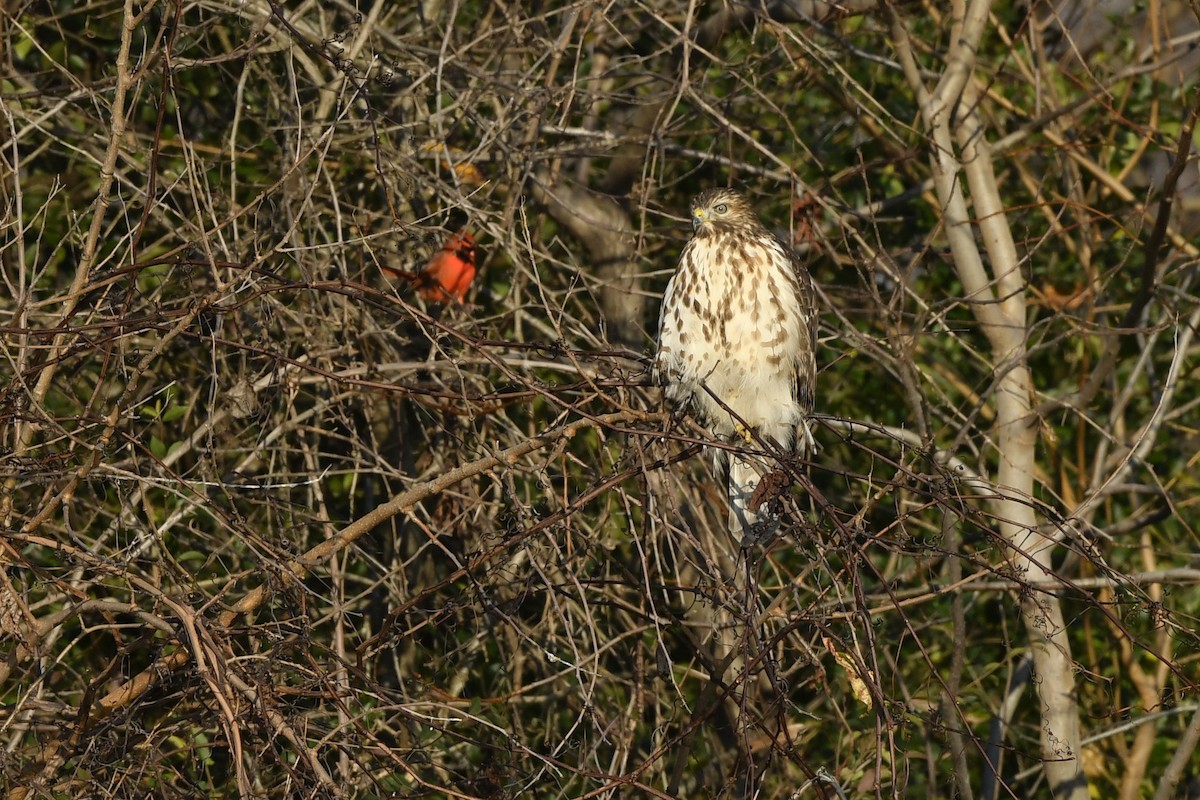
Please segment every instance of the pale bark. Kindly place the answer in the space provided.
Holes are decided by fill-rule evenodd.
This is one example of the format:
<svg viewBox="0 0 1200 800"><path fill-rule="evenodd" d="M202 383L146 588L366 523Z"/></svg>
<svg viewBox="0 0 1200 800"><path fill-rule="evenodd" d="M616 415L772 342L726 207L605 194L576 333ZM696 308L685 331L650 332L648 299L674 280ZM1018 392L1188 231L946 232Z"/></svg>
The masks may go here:
<svg viewBox="0 0 1200 800"><path fill-rule="evenodd" d="M989 13L988 0L955 3L950 48L937 86L929 90L908 44L907 32L899 18L893 20L894 39L907 77L917 96L930 140L933 176L945 233L967 301L991 347L996 384L994 399L998 464L992 507L1000 534L1009 545L1008 559L1021 577L1034 582L1051 579L1052 540L1041 534L1032 502L1037 427L1031 403L1033 384L1027 363L1026 338L1025 280L996 182L991 153L977 110L979 97L972 84L976 54ZM1020 592L1020 610L1038 676L1036 684L1041 705L1041 745L1046 774L1055 797L1086 800L1089 791L1081 767L1081 739L1070 645L1060 603L1053 594L1029 590ZM971 194L972 215L963 190L964 181Z"/></svg>

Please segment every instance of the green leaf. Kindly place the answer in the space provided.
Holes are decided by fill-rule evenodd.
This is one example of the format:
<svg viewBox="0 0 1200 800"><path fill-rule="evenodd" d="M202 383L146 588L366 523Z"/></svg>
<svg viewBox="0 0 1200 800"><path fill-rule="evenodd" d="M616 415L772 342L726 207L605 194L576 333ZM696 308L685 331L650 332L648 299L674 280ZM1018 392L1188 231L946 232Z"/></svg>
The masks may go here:
<svg viewBox="0 0 1200 800"><path fill-rule="evenodd" d="M13 46L13 52L17 60L23 60L28 56L33 46L33 40L26 36L22 36Z"/></svg>
<svg viewBox="0 0 1200 800"><path fill-rule="evenodd" d="M188 410L186 405L172 405L165 410L161 416L162 421L167 422L172 422L177 420L184 416Z"/></svg>

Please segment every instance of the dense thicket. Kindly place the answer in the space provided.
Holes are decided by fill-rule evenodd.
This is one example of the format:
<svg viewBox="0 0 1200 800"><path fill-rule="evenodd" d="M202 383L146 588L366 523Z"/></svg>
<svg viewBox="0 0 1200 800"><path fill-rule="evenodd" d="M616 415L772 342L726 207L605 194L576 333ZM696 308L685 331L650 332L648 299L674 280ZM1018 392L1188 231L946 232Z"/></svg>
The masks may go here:
<svg viewBox="0 0 1200 800"><path fill-rule="evenodd" d="M657 3L329 2L11 2L0 14L1 372L0 771L10 798L37 797L1021 797L1199 797L1197 673L1197 304L1196 11L1186 2L1036 4L815 2ZM779 460L779 538L741 543L725 529L724 492L694 421L664 409L647 373L659 298L686 234L687 199L704 187L734 184L748 192L764 219L805 254L824 297L815 457ZM479 273L465 303L429 303L387 270L415 271L463 228L480 242Z"/></svg>

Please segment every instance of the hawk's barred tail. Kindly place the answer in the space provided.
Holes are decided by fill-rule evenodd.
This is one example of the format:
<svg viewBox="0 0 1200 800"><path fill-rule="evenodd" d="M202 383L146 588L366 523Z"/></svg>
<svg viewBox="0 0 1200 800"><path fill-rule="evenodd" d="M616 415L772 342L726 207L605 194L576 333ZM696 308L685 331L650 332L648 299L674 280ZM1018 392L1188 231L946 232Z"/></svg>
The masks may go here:
<svg viewBox="0 0 1200 800"><path fill-rule="evenodd" d="M729 527L732 535L759 540L772 531L777 523L765 508L757 512L750 510L751 500L762 478L765 466L760 462L757 466L754 461L735 455L730 457L728 475Z"/></svg>

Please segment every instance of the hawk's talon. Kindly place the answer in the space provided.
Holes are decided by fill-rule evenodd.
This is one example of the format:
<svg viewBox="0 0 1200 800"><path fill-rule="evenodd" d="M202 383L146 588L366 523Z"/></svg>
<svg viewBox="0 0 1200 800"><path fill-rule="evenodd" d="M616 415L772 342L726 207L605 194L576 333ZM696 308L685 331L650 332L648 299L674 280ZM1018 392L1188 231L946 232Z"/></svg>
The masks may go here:
<svg viewBox="0 0 1200 800"><path fill-rule="evenodd" d="M743 536L739 546L744 552L759 547L765 547L771 544L779 535L780 523L778 519L772 517L768 517L756 521L750 524L747 529L743 531Z"/></svg>
<svg viewBox="0 0 1200 800"><path fill-rule="evenodd" d="M747 445L751 445L756 441L752 430L746 426L740 423L735 423L734 428L735 436Z"/></svg>

